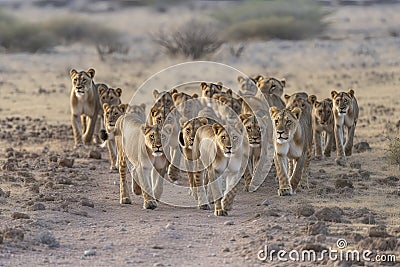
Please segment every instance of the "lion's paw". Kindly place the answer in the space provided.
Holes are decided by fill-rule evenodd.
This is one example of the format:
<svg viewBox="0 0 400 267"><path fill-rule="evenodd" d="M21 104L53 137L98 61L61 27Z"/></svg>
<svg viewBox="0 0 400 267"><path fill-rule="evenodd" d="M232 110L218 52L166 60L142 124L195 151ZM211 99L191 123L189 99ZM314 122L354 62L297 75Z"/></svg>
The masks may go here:
<svg viewBox="0 0 400 267"><path fill-rule="evenodd" d="M347 162L347 161L345 157L339 157L335 159L335 163L340 166L346 166Z"/></svg>
<svg viewBox="0 0 400 267"><path fill-rule="evenodd" d="M287 187L289 188L282 188L278 189L278 196L288 196L293 195L293 191L291 187Z"/></svg>
<svg viewBox="0 0 400 267"><path fill-rule="evenodd" d="M156 200L147 200L149 201L145 201L143 207L145 209L155 209L157 206L158 205Z"/></svg>
<svg viewBox="0 0 400 267"><path fill-rule="evenodd" d="M226 211L222 209L215 209L214 214L216 216L226 216L228 215L227 211Z"/></svg>
<svg viewBox="0 0 400 267"><path fill-rule="evenodd" d="M198 208L202 210L211 210L211 206L208 204L202 204L204 205L199 205Z"/></svg>
<svg viewBox="0 0 400 267"><path fill-rule="evenodd" d="M120 204L132 204L131 199L129 197L125 197L120 199Z"/></svg>

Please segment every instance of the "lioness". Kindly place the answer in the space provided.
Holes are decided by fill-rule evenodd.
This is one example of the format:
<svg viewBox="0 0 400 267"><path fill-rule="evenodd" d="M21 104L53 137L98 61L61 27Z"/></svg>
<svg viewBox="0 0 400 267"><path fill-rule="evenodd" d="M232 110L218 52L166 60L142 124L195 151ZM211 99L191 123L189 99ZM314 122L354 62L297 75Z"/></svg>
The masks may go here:
<svg viewBox="0 0 400 267"><path fill-rule="evenodd" d="M325 132L325 136L326 142L325 141L324 155L326 157L330 157L334 138L334 120L332 108L332 101L329 97L321 101L317 101L317 97L314 95L310 95L308 98L313 105L312 114L312 120L313 136L315 159L321 159L322 155L322 133Z"/></svg>
<svg viewBox="0 0 400 267"><path fill-rule="evenodd" d="M247 162L244 153L248 154L244 145L242 136L243 134L241 127L237 129L231 126L223 126L217 122L212 125L205 125L198 128L194 139L192 151L192 159L200 164L203 170L199 171L195 168L194 181L204 181L208 177L212 196L214 200L214 215L219 216L227 216L227 211L232 208L233 201L236 194L237 189L236 185L240 178L242 170ZM206 191L204 187L198 187L197 195L199 206L209 203ZM226 189L223 193L222 186L223 179L226 184Z"/></svg>
<svg viewBox="0 0 400 267"><path fill-rule="evenodd" d="M223 89L222 83L216 83L218 84L212 83L201 82L200 84L201 92L201 96L200 101L204 108L205 107L211 107L212 109L213 105L212 98L214 94L218 94L222 92L222 87Z"/></svg>
<svg viewBox="0 0 400 267"><path fill-rule="evenodd" d="M307 155L307 143L306 128L308 127L305 123L305 118L301 116L302 110L296 106L292 111L285 108L280 110L276 107L271 107L269 111L273 122L274 132L274 144L275 148L274 161L277 173L279 184L278 195L281 196L292 195L297 188L300 180L304 174ZM288 166L288 160L290 160L293 159L295 163L293 172L289 179Z"/></svg>
<svg viewBox="0 0 400 267"><path fill-rule="evenodd" d="M97 119L101 108L100 105L98 93L96 85L94 83L93 79L95 75L95 70L91 68L86 71L78 71L74 69L70 69L70 76L72 83L72 88L70 96L70 101L71 119L73 131L75 146L75 148L84 144L89 144L92 140L93 135ZM87 123L87 128L83 122ZM85 127L84 131L81 130ZM81 139L83 134L83 140Z"/></svg>
<svg viewBox="0 0 400 267"><path fill-rule="evenodd" d="M272 78L264 78L263 76L259 76L257 82L257 86L265 98L267 102L270 107L275 106L281 109L285 107L285 103L284 102L281 98L281 96L283 92L283 87L285 86L285 82L284 80L280 81L278 79ZM256 96L261 97L258 93Z"/></svg>
<svg viewBox="0 0 400 267"><path fill-rule="evenodd" d="M336 141L336 145L337 153L336 163L340 165L344 165L346 161L346 156L350 156L352 154L353 140L359 112L359 109L357 101L354 95L354 90L350 89L347 93L343 92L332 91L331 94L333 102L334 123L334 132ZM348 130L346 143L344 145L344 126L346 126Z"/></svg>
<svg viewBox="0 0 400 267"><path fill-rule="evenodd" d="M106 142L109 153L111 167L110 165L110 171L117 170L118 166L116 161L117 155L114 133L115 131L115 126L118 118L123 115L126 111L128 106L127 104L111 105L105 103L103 104L104 116L104 121L105 129L107 134L106 138L102 138Z"/></svg>
<svg viewBox="0 0 400 267"><path fill-rule="evenodd" d="M121 100L122 90L121 88L115 88L117 89L111 88L110 89L107 85L103 84L97 84L97 86L99 94L100 103L102 107L103 107L106 102L109 105L117 105L121 104Z"/></svg>
<svg viewBox="0 0 400 267"><path fill-rule="evenodd" d="M168 137L172 131L171 126L167 125L162 129L162 125L148 125L134 114L126 114L118 118L115 131L115 138L118 154L118 161L120 177L120 204L130 204L131 202L127 185L126 178L127 161L134 165L131 173L132 177L133 191L137 194L142 194L144 201L143 207L146 209L153 209L157 207L157 203L156 199L160 199L163 188L163 178L166 172L168 162L165 156L163 148L163 143L168 143ZM152 171L153 166L157 172Z"/></svg>

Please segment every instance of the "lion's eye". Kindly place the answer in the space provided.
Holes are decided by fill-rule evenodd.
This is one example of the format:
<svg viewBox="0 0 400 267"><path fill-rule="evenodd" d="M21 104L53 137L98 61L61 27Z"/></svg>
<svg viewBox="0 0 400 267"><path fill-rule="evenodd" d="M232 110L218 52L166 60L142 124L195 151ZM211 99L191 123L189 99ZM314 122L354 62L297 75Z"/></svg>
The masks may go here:
<svg viewBox="0 0 400 267"><path fill-rule="evenodd" d="M106 112L106 116L109 116L109 112Z"/></svg>
<svg viewBox="0 0 400 267"><path fill-rule="evenodd" d="M165 139L166 137L163 133L161 136L161 139Z"/></svg>
<svg viewBox="0 0 400 267"><path fill-rule="evenodd" d="M344 103L347 103L349 101L346 99L344 99Z"/></svg>
<svg viewBox="0 0 400 267"><path fill-rule="evenodd" d="M110 96L110 100L113 100L115 98L111 97Z"/></svg>
<svg viewBox="0 0 400 267"><path fill-rule="evenodd" d="M154 139L154 135L152 133L150 136L151 137L149 138L153 140Z"/></svg>
<svg viewBox="0 0 400 267"><path fill-rule="evenodd" d="M186 129L186 133L190 133L190 129Z"/></svg>
<svg viewBox="0 0 400 267"><path fill-rule="evenodd" d="M237 138L237 136L233 136L233 140L236 140Z"/></svg>
<svg viewBox="0 0 400 267"><path fill-rule="evenodd" d="M81 80L85 83L87 82L87 79L83 78L85 79Z"/></svg>
<svg viewBox="0 0 400 267"><path fill-rule="evenodd" d="M276 118L275 123L276 124L280 123L279 122Z"/></svg>
<svg viewBox="0 0 400 267"><path fill-rule="evenodd" d="M224 140L225 140L225 136L222 136L221 139Z"/></svg>
<svg viewBox="0 0 400 267"><path fill-rule="evenodd" d="M251 126L247 126L247 130L250 131L251 130Z"/></svg>
<svg viewBox="0 0 400 267"><path fill-rule="evenodd" d="M105 100L105 97L103 95L102 100Z"/></svg>
<svg viewBox="0 0 400 267"><path fill-rule="evenodd" d="M319 110L319 114L322 114L322 110Z"/></svg>
<svg viewBox="0 0 400 267"><path fill-rule="evenodd" d="M77 82L77 78L74 78L73 82L74 80L75 84Z"/></svg>
<svg viewBox="0 0 400 267"><path fill-rule="evenodd" d="M285 123L288 125L289 125L293 122L289 120Z"/></svg>

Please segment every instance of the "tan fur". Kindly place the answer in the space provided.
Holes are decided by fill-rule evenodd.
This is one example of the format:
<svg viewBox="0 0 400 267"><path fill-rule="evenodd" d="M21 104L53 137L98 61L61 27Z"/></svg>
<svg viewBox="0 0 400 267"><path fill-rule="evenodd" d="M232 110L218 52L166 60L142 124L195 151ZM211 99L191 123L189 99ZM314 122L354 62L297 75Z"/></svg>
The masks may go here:
<svg viewBox="0 0 400 267"><path fill-rule="evenodd" d="M75 69L71 69L70 76L72 83L72 87L70 97L70 101L71 119L73 131L75 146L79 146L83 144L89 144L92 140L96 124L101 107L100 106L99 98L97 88L93 80L95 73L95 69L90 69L86 71L76 71Z"/></svg>
<svg viewBox="0 0 400 267"><path fill-rule="evenodd" d="M186 169L190 187L190 195L194 196L196 200L198 200L197 191L202 189L200 188L208 184L207 178L205 181L199 179L195 180L194 172L188 170L193 170L192 163L191 161L193 160L192 155L193 144L197 130L200 127L208 124L208 119L199 117L189 120L183 117L180 119L181 131L179 135L179 140L182 152L184 156L185 164ZM199 209L209 209L209 204L199 203Z"/></svg>
<svg viewBox="0 0 400 267"><path fill-rule="evenodd" d="M172 131L171 126L167 125L162 129L161 125L147 125L134 114L125 114L117 119L115 134L115 138L118 154L118 160L120 176L120 204L131 204L126 178L127 161L134 165L131 173L132 177L132 183L133 191L137 194L142 194L144 200L143 207L146 209L153 209L157 207L157 203L156 199L160 199L163 188L163 178L166 172L168 162L165 156L163 148L163 144L168 143L168 139ZM156 170L152 171L153 167Z"/></svg>
<svg viewBox="0 0 400 267"><path fill-rule="evenodd" d="M106 142L109 153L110 159L110 170L118 170L117 159L117 154L114 134L115 130L115 126L118 118L123 115L126 111L128 106L127 104L111 105L105 103L103 104L104 116L104 123L106 131L108 135Z"/></svg>
<svg viewBox="0 0 400 267"><path fill-rule="evenodd" d="M355 130L358 118L359 110L358 104L352 89L347 92L340 92L332 91L331 94L333 102L334 126L334 131L336 143L337 155L336 162L341 165L346 163L346 156L350 156L352 153L353 142ZM344 145L344 126L346 126L348 131L347 134L347 140Z"/></svg>
<svg viewBox="0 0 400 267"><path fill-rule="evenodd" d="M183 92L177 92L172 95L173 102L179 113L182 117L191 118L195 118L200 110L202 108L197 94L189 95Z"/></svg>
<svg viewBox="0 0 400 267"><path fill-rule="evenodd" d="M247 161L244 155L245 148L242 137L243 133L231 126L223 126L218 123L211 125L205 125L198 128L196 132L195 139L193 143L192 155L192 159L198 163L202 168L199 172L195 168L194 180L204 181L207 173L210 185L211 193L214 200L214 214L217 216L227 216L227 211L232 208L233 202L237 189L236 185L240 178L243 169ZM201 190L197 191L198 202L200 206L209 202L206 191L204 187L196 187ZM223 193L222 186L222 180L226 180L226 189Z"/></svg>
<svg viewBox="0 0 400 267"><path fill-rule="evenodd" d="M237 81L238 79L239 89L239 94L240 96L245 95L255 96L258 92L257 81L255 78L248 77L238 76Z"/></svg>
<svg viewBox="0 0 400 267"><path fill-rule="evenodd" d="M317 101L316 95L309 95L308 100L313 104L312 113L313 139L315 156L316 159L320 159L322 156L322 135L324 131L326 140L324 151L324 157L330 157L334 138L334 120L332 108L332 99L328 98L322 101Z"/></svg>
<svg viewBox="0 0 400 267"><path fill-rule="evenodd" d="M126 113L135 114L143 121L147 120L146 119L146 114L145 109L146 111L146 105L144 104L140 104L142 105L129 105L127 109Z"/></svg>
<svg viewBox="0 0 400 267"><path fill-rule="evenodd" d="M308 188L308 178L307 180L309 169L309 165L311 161L312 153L313 132L312 125L312 106L311 102L309 102L307 93L302 92L298 92L293 94L290 96L286 94L284 95L284 99L286 103L286 108L290 110L296 107L300 108L302 111L301 116L304 123L304 134L306 138L306 142L307 156L304 170L301 181L300 180L301 185ZM293 161L289 161L289 174L293 173L293 168L294 166Z"/></svg>
<svg viewBox="0 0 400 267"><path fill-rule="evenodd" d="M121 104L121 100L122 90L121 88L109 88L107 85L103 84L97 84L97 88L99 93L99 97L101 106L102 108L106 102L109 106L113 106Z"/></svg>
<svg viewBox="0 0 400 267"><path fill-rule="evenodd" d="M212 98L214 94L218 94L222 92L222 89L223 87L221 83L214 84L216 83L211 83L201 82L200 84L201 92L201 96L200 100L203 107L213 107L212 100Z"/></svg>
<svg viewBox="0 0 400 267"><path fill-rule="evenodd" d="M257 86L265 98L267 102L270 107L275 106L281 109L285 107L285 104L281 98L286 82L283 80L279 81L278 79L274 78L266 78L260 75L257 79ZM257 94L258 97L261 97L261 95Z"/></svg>
<svg viewBox="0 0 400 267"><path fill-rule="evenodd" d="M274 160L279 183L278 195L280 196L291 195L296 189L303 174L304 174L308 148L306 133L307 126L305 124L305 118L301 116L302 110L296 106L293 110L283 109L280 110L276 107L270 107L270 113L274 126L274 143L275 149ZM294 169L292 174L290 175L288 171L288 160L294 160Z"/></svg>

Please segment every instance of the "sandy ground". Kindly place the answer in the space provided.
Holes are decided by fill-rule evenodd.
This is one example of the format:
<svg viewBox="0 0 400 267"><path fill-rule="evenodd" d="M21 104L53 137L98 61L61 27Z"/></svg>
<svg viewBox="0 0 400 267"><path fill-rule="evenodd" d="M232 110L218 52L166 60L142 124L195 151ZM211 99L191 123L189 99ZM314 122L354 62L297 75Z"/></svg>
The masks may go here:
<svg viewBox="0 0 400 267"><path fill-rule="evenodd" d="M346 90L351 87L355 90L361 111L354 142L368 142L372 149L351 156L347 167L335 166L333 158L311 162L310 189L300 191L292 197L277 197L277 183L272 172L255 193L238 192L233 211L226 217L215 217L211 212L162 204L154 211L143 210L141 197L133 197L133 205L120 206L119 201L118 173L109 173L108 152L95 147L75 151L69 121L69 97L70 83L68 74L69 68L86 69L93 66L96 70L96 81L123 88L123 102L129 102L135 91L147 78L164 68L188 59L167 57L151 41L148 33L157 30L160 25L171 25L194 17L198 8L172 8L163 13L144 7L115 12L91 14L92 21L109 20L116 27L126 32L132 46L127 56L113 56L101 62L94 48L77 44L71 47L58 47L50 54L0 54L0 159L2 170L0 176L0 239L0 266L256 266L260 265L287 266L376 266L376 262L353 262L325 260L316 263L298 262L259 261L257 252L266 245L276 250L336 248L336 241L341 238L346 240L350 249L370 249L397 256L397 263L383 263L394 266L400 262L400 185L398 168L388 165L385 160L385 149L390 139L400 134L396 125L400 118L400 96L398 90L400 83L400 38L391 36L388 32L400 24L400 4L364 7L350 6L340 8L330 17L331 29L320 38L297 42L274 40L267 42L256 41L248 43L242 57L236 58L229 54L229 45L224 45L219 52L206 59L227 64L249 74L263 73L288 79L286 92L305 91L315 94L320 98L328 97L331 89ZM54 15L64 15L70 11L63 9L20 8L14 14L34 21ZM75 159L72 168L59 166L58 162L64 158ZM89 151L100 151L101 159L89 158Z"/></svg>

